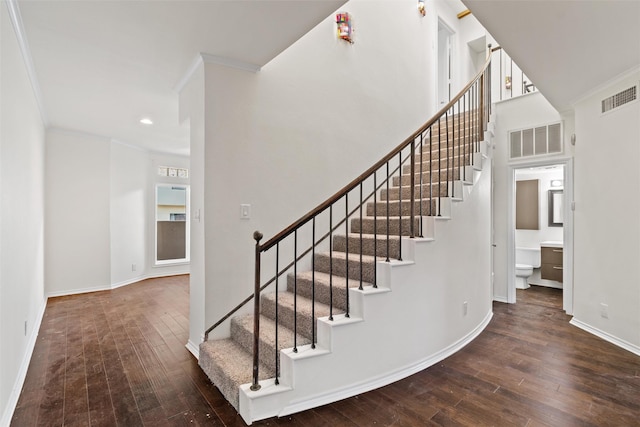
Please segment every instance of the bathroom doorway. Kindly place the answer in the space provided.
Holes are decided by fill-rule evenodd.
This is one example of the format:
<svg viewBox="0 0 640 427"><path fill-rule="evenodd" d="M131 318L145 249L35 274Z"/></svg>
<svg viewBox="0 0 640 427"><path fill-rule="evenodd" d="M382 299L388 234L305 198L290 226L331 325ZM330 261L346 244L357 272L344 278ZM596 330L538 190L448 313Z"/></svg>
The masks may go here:
<svg viewBox="0 0 640 427"><path fill-rule="evenodd" d="M529 286L542 286L563 289L563 309L570 315L573 310L573 191L573 170L572 159L550 160L518 164L509 166L509 193L508 278L508 301L516 304L516 289L523 289Z"/></svg>

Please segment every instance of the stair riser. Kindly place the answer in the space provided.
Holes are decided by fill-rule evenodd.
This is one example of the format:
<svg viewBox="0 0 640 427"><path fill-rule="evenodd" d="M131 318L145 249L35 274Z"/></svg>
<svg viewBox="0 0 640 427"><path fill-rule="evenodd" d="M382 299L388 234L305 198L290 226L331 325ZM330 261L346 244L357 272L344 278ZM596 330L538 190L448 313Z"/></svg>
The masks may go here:
<svg viewBox="0 0 640 427"><path fill-rule="evenodd" d="M431 173L427 170L422 172L422 182L425 183L460 179L460 168L457 167L452 169L439 171L434 171ZM392 186L396 187L401 185L404 186L410 185L410 174L403 174L401 178L395 175L392 179ZM418 168L413 180L417 186L420 182L420 174Z"/></svg>
<svg viewBox="0 0 640 427"><path fill-rule="evenodd" d="M445 197L448 195L447 190L447 182L433 185L425 184L422 187L422 197L425 198ZM388 191L390 201L396 201L400 198L403 200L410 200L411 194L410 187L406 187L402 186L401 191L399 187L391 188ZM380 199L386 202L387 196L387 190L382 188L380 195ZM420 186L415 186L415 197L416 199L420 197Z"/></svg>
<svg viewBox="0 0 640 427"><path fill-rule="evenodd" d="M370 234L377 234L386 235L388 226L390 236L399 236L401 230L403 236L410 236L410 217L403 218L400 222L399 218L389 218L388 222L386 217L378 218L376 222L373 217L366 217L361 220L357 218L351 220L351 233L358 233L362 230L363 233ZM417 216L414 221L414 229L417 233L419 229L419 219Z"/></svg>
<svg viewBox="0 0 640 427"><path fill-rule="evenodd" d="M316 282L315 289L315 296L316 300L328 305L330 302L330 296L332 292L333 304L333 315L344 313L346 306L346 287L333 285L331 291L329 286L320 282ZM289 275L287 279L287 288L289 292L294 292L294 288L297 288L298 295L311 299L313 292L313 286L312 281L305 278L298 277L297 282L294 286L294 275Z"/></svg>
<svg viewBox="0 0 640 427"><path fill-rule="evenodd" d="M420 163L416 163L415 166L414 173L420 172L421 164L423 173L428 172L436 172L440 170L446 170L446 168L457 168L461 166L465 166L471 164L471 155L457 157L457 154L454 159L450 159L444 158L440 160L436 159L432 161L427 160ZM411 164L405 164L402 169L402 175L411 175Z"/></svg>
<svg viewBox="0 0 640 427"><path fill-rule="evenodd" d="M348 275L349 279L359 280L361 279L365 282L374 283L375 279L375 262L362 262L362 275L361 272L361 263L357 260L349 260L348 265ZM347 277L347 264L345 259L334 258L332 264L332 270L330 270L330 260L328 254L316 254L316 263L315 261L316 270L326 273L332 273L341 277Z"/></svg>
<svg viewBox="0 0 640 427"><path fill-rule="evenodd" d="M375 239L368 236L362 239L362 253L366 255L373 255L375 254L380 257L387 257L387 242L386 235L380 235ZM333 250L342 252L346 252L347 237L343 235L333 237L334 239ZM351 236L348 238L349 248L349 253L353 254L360 253L361 246L359 237L355 236ZM400 241L398 238L389 238L389 257L398 258Z"/></svg>
<svg viewBox="0 0 640 427"><path fill-rule="evenodd" d="M396 216L400 216L407 217L411 214L410 210L411 204L410 200L402 200L399 204L397 198L388 204L389 209L387 214L387 205L386 200L382 202L372 203L367 203L366 215L372 217L374 216L374 207L377 207L377 217ZM416 200L414 203L414 214L416 215L429 216L431 212L434 212L436 208L436 201L435 199L431 201L431 207L429 201L430 200ZM419 197L419 192L417 192L415 197Z"/></svg>

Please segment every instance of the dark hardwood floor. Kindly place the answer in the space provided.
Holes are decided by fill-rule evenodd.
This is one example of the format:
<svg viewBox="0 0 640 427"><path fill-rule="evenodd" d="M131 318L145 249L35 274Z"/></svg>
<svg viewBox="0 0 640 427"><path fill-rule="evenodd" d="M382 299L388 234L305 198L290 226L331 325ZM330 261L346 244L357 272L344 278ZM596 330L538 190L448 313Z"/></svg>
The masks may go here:
<svg viewBox="0 0 640 427"><path fill-rule="evenodd" d="M533 287L517 293L518 303L514 305L494 303L494 319L478 338L455 355L411 377L371 392L298 414L253 423L258 426L298 425L311 426L640 426L640 358L570 325L570 318L561 311L561 290ZM11 426L117 426L165 426L198 425L245 426L244 422L200 370L195 359L184 347L188 337L188 275L145 281L110 291L49 299L25 383L12 422Z"/></svg>

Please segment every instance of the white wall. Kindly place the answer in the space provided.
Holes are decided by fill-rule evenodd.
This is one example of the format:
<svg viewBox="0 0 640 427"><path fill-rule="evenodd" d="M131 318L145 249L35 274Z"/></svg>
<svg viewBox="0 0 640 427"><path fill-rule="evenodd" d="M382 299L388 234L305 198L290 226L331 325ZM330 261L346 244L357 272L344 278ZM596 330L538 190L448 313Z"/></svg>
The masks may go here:
<svg viewBox="0 0 640 427"><path fill-rule="evenodd" d="M538 207L539 229L535 230L515 229L515 247L540 247L540 242L547 241L563 241L563 227L550 227L548 220L548 192L551 188L551 180L563 180L563 169L559 168L550 170L538 169L531 170L528 168L516 170L516 181L538 179ZM556 189L562 189L561 186Z"/></svg>
<svg viewBox="0 0 640 427"><path fill-rule="evenodd" d="M436 1L428 4L428 16L421 19L412 0L393 2L354 1L340 9L352 13L355 29L355 45L336 39L334 16L329 17L256 74L213 64L205 64L205 146L192 145L191 159L204 159L202 212L206 212L203 273L206 281L206 324L212 324L251 292L253 285L253 230L261 230L267 239L310 210L354 178L407 137L434 113L435 97L433 82L435 72L437 16L444 17L459 35L461 22L447 3ZM244 203L252 205L252 220L239 220L239 206Z"/></svg>
<svg viewBox="0 0 640 427"><path fill-rule="evenodd" d="M84 134L50 129L47 133L46 177L46 280L46 291L48 295L61 295L109 288L111 283L110 218L110 158L111 144L108 139Z"/></svg>
<svg viewBox="0 0 640 427"><path fill-rule="evenodd" d="M148 153L138 149L111 141L110 176L110 243L111 251L110 256L111 270L110 285L115 286L122 284L127 284L145 277L146 271L147 250L153 249L147 247L148 217L147 213L148 205L147 181L149 164Z"/></svg>
<svg viewBox="0 0 640 427"><path fill-rule="evenodd" d="M155 185L160 182L175 183L179 178L158 177L157 165L188 167L188 158L151 153L97 136L56 129L47 132L46 183L47 196L46 289L49 296L108 289L131 283L145 278L189 273L189 265L154 266L155 222ZM188 180L180 179L180 184L188 184Z"/></svg>
<svg viewBox="0 0 640 427"><path fill-rule="evenodd" d="M636 102L621 107L607 114L600 114L600 101L638 83L640 79L640 69L577 103L575 107L575 121L577 141L575 148L575 246L574 261L575 277L574 320L607 336L616 338L619 344L627 344L640 355L640 238L640 169L637 164L640 159L640 128L637 123L640 116L640 103ZM608 304L608 319L601 316L601 304Z"/></svg>
<svg viewBox="0 0 640 427"><path fill-rule="evenodd" d="M520 164L516 162L508 162L508 131L519 129L527 127L557 122L561 120L561 116L546 100L541 93L537 92L532 94L496 103L494 109L495 121L494 156L494 202L493 211L494 241L495 245L494 252L494 300L508 301L509 229L508 213L509 189L515 187L508 184L513 181L513 176L509 175L509 166ZM543 161L564 156L549 156L538 160ZM565 149L567 146L567 129L565 125Z"/></svg>
<svg viewBox="0 0 640 427"><path fill-rule="evenodd" d="M187 84L180 94L179 103L180 123L188 121L190 132L190 178L191 186L190 199L191 211L190 215L191 223L190 231L191 243L190 279L189 343L188 348L197 356L199 352L198 345L203 339L203 333L210 325L205 324L205 258L204 243L206 237L204 223L206 215L204 207L204 194L207 183L205 179L205 150L204 137L205 133L204 108L205 89L204 78L204 67L201 63Z"/></svg>
<svg viewBox="0 0 640 427"><path fill-rule="evenodd" d="M0 425L8 425L17 401L35 342L41 317L44 309L44 126L13 27L3 1L0 5L1 54L0 77L0 308Z"/></svg>

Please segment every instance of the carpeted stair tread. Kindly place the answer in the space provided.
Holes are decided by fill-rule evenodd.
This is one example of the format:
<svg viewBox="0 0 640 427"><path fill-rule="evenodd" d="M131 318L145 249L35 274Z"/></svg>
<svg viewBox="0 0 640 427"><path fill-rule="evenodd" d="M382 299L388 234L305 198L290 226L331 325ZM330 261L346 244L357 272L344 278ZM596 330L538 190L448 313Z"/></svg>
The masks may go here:
<svg viewBox="0 0 640 427"><path fill-rule="evenodd" d="M366 210L367 217L373 217L376 212L378 218L386 218L387 212L390 217L398 217L400 212L404 218L410 215L411 207L411 203L410 199L404 199L399 202L390 198L387 211L387 200L381 201L377 201L376 204L372 202L367 203ZM414 202L414 214L418 216L422 214L422 216L429 216L431 212L435 211L437 204L437 199L435 198L431 199L423 197L421 200L419 191L415 193L416 200ZM377 211L373 211L375 207Z"/></svg>
<svg viewBox="0 0 640 427"><path fill-rule="evenodd" d="M231 339L224 339L220 340L206 341L200 345L199 360L199 365L215 385L237 411L239 407L239 387L240 385L252 382L253 362L252 354L248 352L236 342ZM259 370L259 380L275 377L274 371L261 364Z"/></svg>
<svg viewBox="0 0 640 427"><path fill-rule="evenodd" d="M333 267L333 274L343 277L347 277L347 263L348 265L348 275L349 279L359 280L362 273L362 278L363 282L372 283L375 281L375 265L376 257L370 255L350 254L348 255L344 252L334 251L330 253L326 252L316 253L316 258L315 263L316 271L331 273L330 267ZM385 257L377 257L377 260L384 261ZM334 258L331 265L330 258ZM362 264L360 262L362 256Z"/></svg>
<svg viewBox="0 0 640 427"><path fill-rule="evenodd" d="M275 372L276 364L276 329L275 320L262 314L260 320L259 349L260 362ZM253 349L253 343L254 319L253 314L248 314L244 315L236 316L231 320L231 335L235 341L243 347L247 352L252 353ZM294 347L294 334L292 330L282 325L278 329L278 343L277 350ZM299 333L296 341L296 345L310 344L310 340Z"/></svg>
<svg viewBox="0 0 640 427"><path fill-rule="evenodd" d="M312 294L312 281L315 280L315 294L316 300L328 305L330 300L330 283L333 288L332 296L333 298L333 315L343 313L346 308L346 278L335 275L331 279L331 275L324 272L318 271L314 271L297 272L297 286L298 294L310 299ZM288 286L288 291L293 292L293 273L287 277ZM349 288L357 288L360 284L360 280L349 279ZM363 286L372 286L372 284L367 282L363 282Z"/></svg>
<svg viewBox="0 0 640 427"><path fill-rule="evenodd" d="M349 253L355 254L359 254L361 249L363 254L373 256L375 254L380 257L387 257L387 234L371 234L362 232L362 246L360 243L360 233L348 233ZM399 236L389 235L389 257L397 257L399 252L400 240ZM347 235L334 235L334 239L333 248L335 251L346 252ZM378 219L382 218L379 214ZM396 211L398 210L396 206Z"/></svg>
<svg viewBox="0 0 640 427"><path fill-rule="evenodd" d="M296 296L291 292L286 291L277 293L278 315L278 323L283 326L293 331L294 329L294 303L297 307L297 334L305 337L310 340L312 338L313 328L315 326L315 320L312 321L312 310L315 310L315 319L322 317L328 316L330 312L330 307L326 304L316 301L313 308L312 300L300 295ZM271 293L263 294L261 298L262 314L275 320L276 292ZM334 308L334 315L336 313Z"/></svg>
<svg viewBox="0 0 640 427"><path fill-rule="evenodd" d="M372 216L366 216L361 219L359 218L353 218L351 221L351 231L354 233L359 233L361 229L363 233L372 234L386 234L388 228L389 235L396 235L410 236L410 230L411 220L409 216L402 216L378 217L377 219ZM417 215L414 219L414 231L419 231L420 219Z"/></svg>

